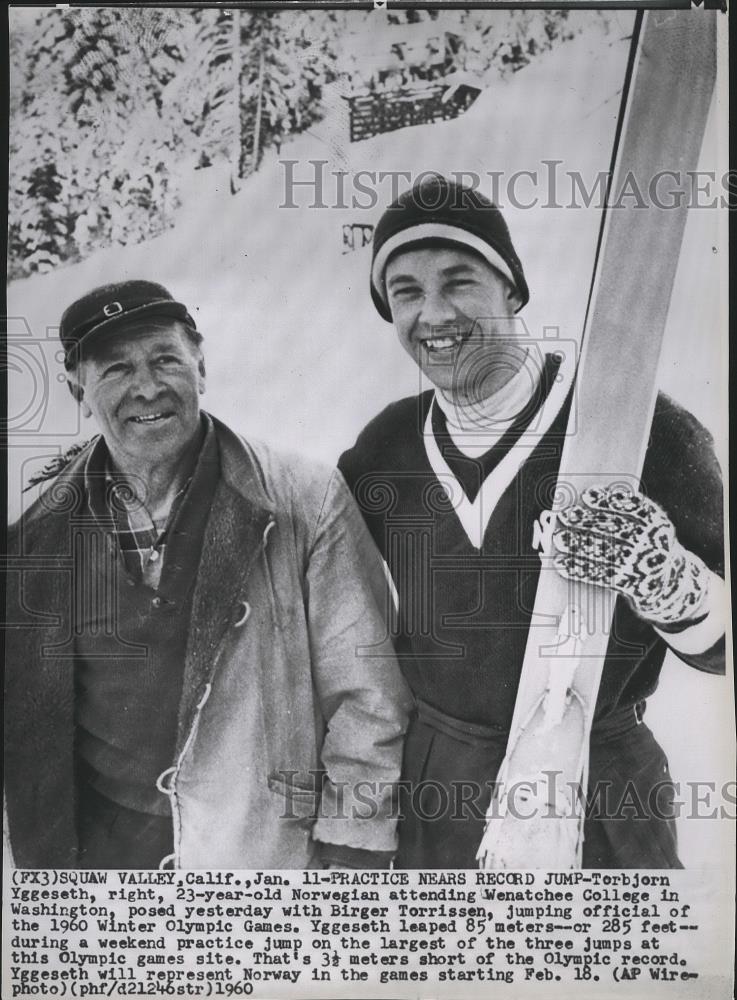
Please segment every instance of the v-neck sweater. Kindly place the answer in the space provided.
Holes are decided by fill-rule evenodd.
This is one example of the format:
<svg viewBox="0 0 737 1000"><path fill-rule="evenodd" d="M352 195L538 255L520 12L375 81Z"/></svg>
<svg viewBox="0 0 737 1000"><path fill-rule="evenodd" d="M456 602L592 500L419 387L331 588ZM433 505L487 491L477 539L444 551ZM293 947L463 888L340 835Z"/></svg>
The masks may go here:
<svg viewBox="0 0 737 1000"><path fill-rule="evenodd" d="M568 421L569 405L563 405L547 428L532 444L528 441L508 484L492 501L480 546L473 544L454 507L453 490L440 480L427 452L438 440L427 441L428 415L435 394L431 391L391 404L368 425L338 462L388 567L397 592L398 608L393 635L404 674L417 698L458 719L509 731L542 564L532 546L533 528L542 511L551 507ZM662 394L658 400L642 480L642 489L669 513L681 544L702 557L712 570L723 572L722 487L708 432L687 412ZM596 713L597 721L640 701L654 692L667 647L663 639L620 598L616 604ZM721 649L715 647L699 655L678 655L693 666L713 673L723 670ZM508 441L507 455L521 445Z"/></svg>

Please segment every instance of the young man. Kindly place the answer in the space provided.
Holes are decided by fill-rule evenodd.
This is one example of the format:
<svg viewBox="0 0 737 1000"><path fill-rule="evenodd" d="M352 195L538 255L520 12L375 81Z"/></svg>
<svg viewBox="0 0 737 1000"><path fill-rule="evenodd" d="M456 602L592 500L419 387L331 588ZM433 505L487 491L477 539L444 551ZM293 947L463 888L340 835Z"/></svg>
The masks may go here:
<svg viewBox="0 0 737 1000"><path fill-rule="evenodd" d="M400 664L418 702L405 747L403 778L407 784L397 864L404 867L475 867L493 782L505 754L540 572L540 560L531 545L534 525L552 500L571 406L573 369L555 353L542 353L516 315L530 297L523 270L501 212L478 193L432 174L398 199L382 216L374 235L370 294L382 318L394 323L400 342L435 388L393 404L373 419L338 463L389 566L397 597L396 641ZM639 495L632 497L615 490L589 491L558 518L555 566L563 575L610 586L618 596L590 744L589 790L608 788L602 815L586 820L582 863L587 867L679 867L666 758L642 719L668 647L693 667L712 672L723 671L723 628L718 611L723 557L721 479L708 434L691 415L663 395L659 396ZM622 805L627 794L644 804L647 819L638 823Z"/></svg>
<svg viewBox="0 0 737 1000"><path fill-rule="evenodd" d="M151 868L167 863L186 868L388 867L397 843L391 796L399 773L408 696L389 643L376 648L385 636L382 562L339 475L245 441L199 407L206 382L201 337L187 309L163 287L148 281L127 281L94 289L64 311L60 331L70 389L86 416L94 418L101 433L75 456L10 532L5 697L5 785L10 841L15 863L22 867Z"/></svg>

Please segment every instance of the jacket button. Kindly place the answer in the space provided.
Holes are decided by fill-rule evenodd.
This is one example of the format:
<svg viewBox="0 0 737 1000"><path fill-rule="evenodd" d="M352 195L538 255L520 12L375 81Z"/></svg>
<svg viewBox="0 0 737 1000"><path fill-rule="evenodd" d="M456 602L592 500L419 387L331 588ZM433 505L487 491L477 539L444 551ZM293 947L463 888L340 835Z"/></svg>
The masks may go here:
<svg viewBox="0 0 737 1000"><path fill-rule="evenodd" d="M158 608L161 606L162 602L161 598L157 596L152 599L151 603L154 608Z"/></svg>

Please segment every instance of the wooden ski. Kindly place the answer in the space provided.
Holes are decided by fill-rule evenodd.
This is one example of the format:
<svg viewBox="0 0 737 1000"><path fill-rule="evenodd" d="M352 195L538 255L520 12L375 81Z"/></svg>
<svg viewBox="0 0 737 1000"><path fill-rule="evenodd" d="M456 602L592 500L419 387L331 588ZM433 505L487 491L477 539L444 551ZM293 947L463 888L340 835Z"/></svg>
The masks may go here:
<svg viewBox="0 0 737 1000"><path fill-rule="evenodd" d="M637 197L621 197L631 176L645 193L657 171L696 170L716 74L716 13L699 9L683 11L649 11L638 16L610 195L619 196L618 208L607 206L577 376L573 408L559 473L557 495L568 504L589 486L639 482L657 394L658 359L687 215L686 204L667 209L636 207ZM589 739L614 608L611 590L564 580L544 558L505 760L502 765L478 857L481 867L534 868L580 868L584 809L569 789L586 788ZM510 811L510 791L524 799L525 783L530 783L527 801L547 810L548 821L528 826ZM535 533L549 538L554 525L554 512ZM562 819L550 823L551 809Z"/></svg>

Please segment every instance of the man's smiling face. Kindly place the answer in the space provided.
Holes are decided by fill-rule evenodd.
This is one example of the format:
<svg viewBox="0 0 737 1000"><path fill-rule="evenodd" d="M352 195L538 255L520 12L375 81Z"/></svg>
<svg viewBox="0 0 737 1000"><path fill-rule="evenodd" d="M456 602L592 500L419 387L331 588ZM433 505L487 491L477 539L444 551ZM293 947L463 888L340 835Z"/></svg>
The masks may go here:
<svg viewBox="0 0 737 1000"><path fill-rule="evenodd" d="M475 252L459 247L448 246L407 250L390 258L384 273L387 299L401 344L434 385L460 401L477 401L490 395L503 385L524 363L527 351L519 341L520 334L514 316L517 300L510 282Z"/></svg>
<svg viewBox="0 0 737 1000"><path fill-rule="evenodd" d="M119 331L94 344L77 372L84 411L97 421L116 465L127 470L175 459L185 451L198 432L200 415L199 396L204 390L201 354L177 320L151 320Z"/></svg>

